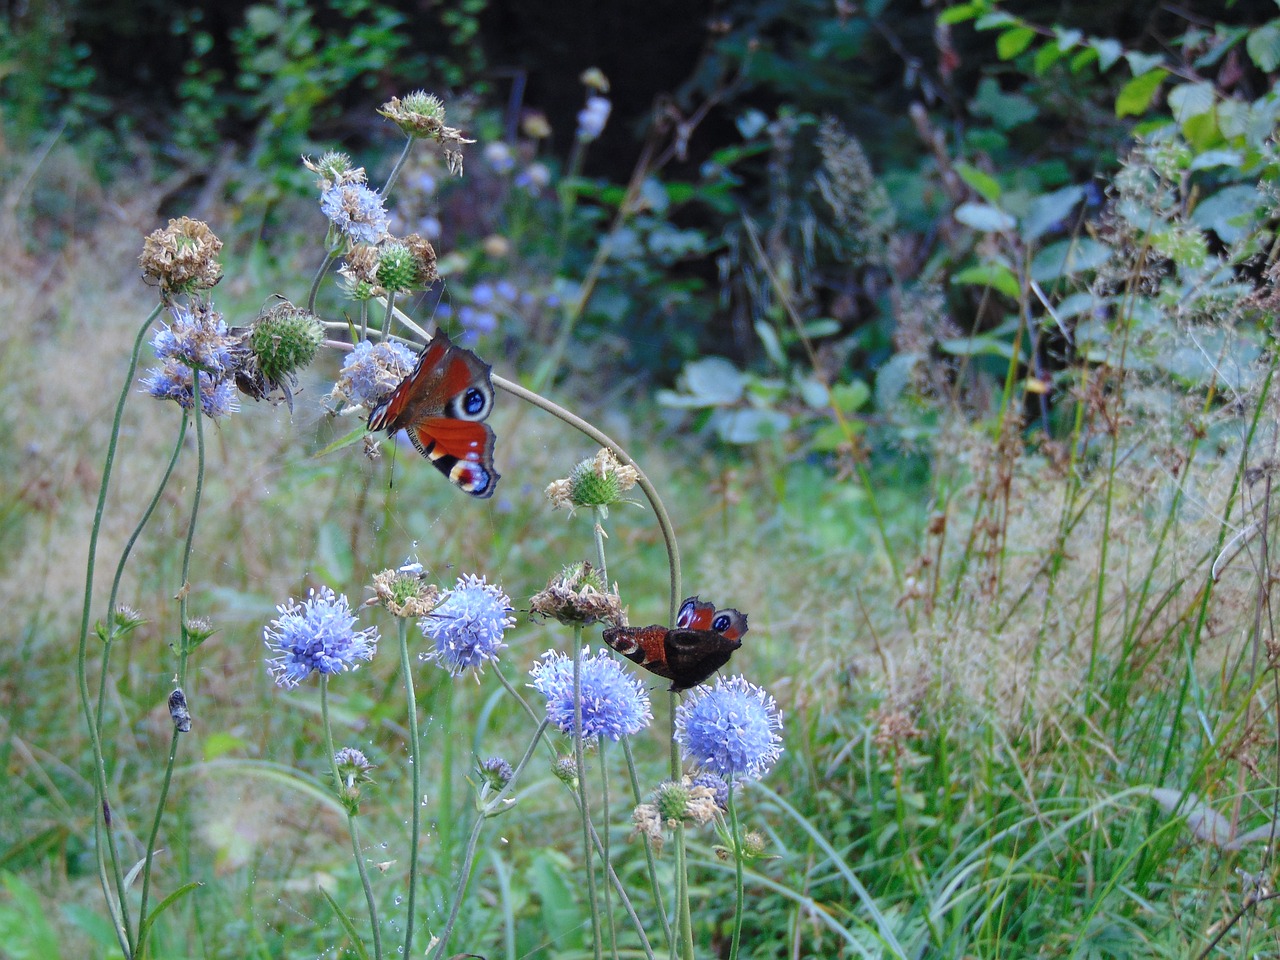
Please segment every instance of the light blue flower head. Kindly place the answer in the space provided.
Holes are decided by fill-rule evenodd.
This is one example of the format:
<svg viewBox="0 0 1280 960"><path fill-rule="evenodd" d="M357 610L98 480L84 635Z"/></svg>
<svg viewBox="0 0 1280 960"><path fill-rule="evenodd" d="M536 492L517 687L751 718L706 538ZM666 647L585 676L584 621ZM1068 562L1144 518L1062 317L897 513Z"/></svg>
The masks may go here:
<svg viewBox="0 0 1280 960"><path fill-rule="evenodd" d="M187 411L194 407L194 396L192 388L193 371L176 359L168 359L164 366L151 368L141 382L145 392L154 398L162 400L174 400ZM199 371L202 412L207 416L217 419L239 410L238 397L231 382Z"/></svg>
<svg viewBox="0 0 1280 960"><path fill-rule="evenodd" d="M374 343L364 339L348 354L340 371L335 391L355 403L371 408L386 398L413 368L418 356L403 344L396 341Z"/></svg>
<svg viewBox="0 0 1280 960"><path fill-rule="evenodd" d="M228 338L226 325L221 315L210 306L200 305L194 310L174 304L171 308L172 322L158 330L152 339L152 344L158 359L165 361L175 360L185 365L216 374L225 374L231 366L230 342Z"/></svg>
<svg viewBox="0 0 1280 960"><path fill-rule="evenodd" d="M379 639L377 627L357 631L353 629L356 620L344 595L337 595L327 586L318 591L311 589L307 600L300 603L292 599L277 607L280 616L264 629L264 643L275 656L267 658L267 663L277 685L288 688L295 686L313 672L332 674L358 666L357 660L372 660Z"/></svg>
<svg viewBox="0 0 1280 960"><path fill-rule="evenodd" d="M442 599L430 613L418 622L426 637L434 642L434 650L422 655L422 659L433 659L454 677L472 669L478 674L486 661L497 662L499 652L507 646L502 640L506 629L515 624L509 598L498 585L488 584L483 576L466 575L457 579L457 586L444 594Z"/></svg>
<svg viewBox="0 0 1280 960"><path fill-rule="evenodd" d="M582 735L588 739L603 736L615 741L644 729L652 719L650 701L642 683L603 649L591 657L589 648L583 648L580 672ZM575 728L573 659L553 649L544 654L531 670L532 686L547 698L547 719L564 733L572 735Z"/></svg>
<svg viewBox="0 0 1280 960"><path fill-rule="evenodd" d="M383 199L376 191L361 183L337 183L324 190L321 196L321 208L326 217L353 242L375 245L388 235L389 219L383 205Z"/></svg>
<svg viewBox="0 0 1280 960"><path fill-rule="evenodd" d="M733 780L759 779L770 770L782 752L782 716L773 697L762 688L749 682L742 675L721 679L711 688L703 686L691 691L688 699L677 707L675 717L675 740L681 745L684 755L702 770Z"/></svg>

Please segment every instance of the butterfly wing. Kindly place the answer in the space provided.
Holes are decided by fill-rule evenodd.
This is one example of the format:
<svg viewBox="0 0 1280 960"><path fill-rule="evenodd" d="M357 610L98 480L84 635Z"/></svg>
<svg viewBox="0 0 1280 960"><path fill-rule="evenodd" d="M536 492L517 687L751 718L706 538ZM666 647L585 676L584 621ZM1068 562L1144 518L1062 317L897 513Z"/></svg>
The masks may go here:
<svg viewBox="0 0 1280 960"><path fill-rule="evenodd" d="M665 665L668 672L662 675L672 679L671 690L679 692L702 683L728 662L733 652L743 645L740 638L732 638L712 630L690 630L674 629L667 632L665 639Z"/></svg>
<svg viewBox="0 0 1280 960"><path fill-rule="evenodd" d="M658 624L644 627L620 627L608 628L603 631L603 640L617 652L655 674L666 679L674 679L667 666L665 640L669 628Z"/></svg>
<svg viewBox="0 0 1280 960"><path fill-rule="evenodd" d="M369 429L395 432L404 428L417 450L459 488L473 496L484 499L493 495L500 475L493 469L494 431L484 422L493 408L494 395L489 366L469 350L453 344L441 330L423 350L413 370L369 416Z"/></svg>
<svg viewBox="0 0 1280 960"><path fill-rule="evenodd" d="M694 596L685 600L678 613L675 627L671 629L658 625L637 628L617 627L604 630L603 639L614 650L658 676L672 681L671 690L678 692L700 684L728 662L732 653L742 645L742 637L747 631L747 616L734 609L716 610L713 604L701 601Z"/></svg>

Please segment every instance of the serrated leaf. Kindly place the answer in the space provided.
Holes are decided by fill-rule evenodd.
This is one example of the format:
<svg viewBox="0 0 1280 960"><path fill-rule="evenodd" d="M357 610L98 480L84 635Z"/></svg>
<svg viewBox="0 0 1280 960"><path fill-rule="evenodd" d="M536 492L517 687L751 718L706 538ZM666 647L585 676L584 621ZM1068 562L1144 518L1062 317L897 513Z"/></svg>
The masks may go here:
<svg viewBox="0 0 1280 960"><path fill-rule="evenodd" d="M953 277L953 282L993 289L1002 294L1016 300L1020 293L1020 287L1014 272L1007 266L1001 263L987 262L957 272Z"/></svg>
<svg viewBox="0 0 1280 960"><path fill-rule="evenodd" d="M1011 60L1027 49L1036 36L1035 31L1028 27L1020 26L1001 33L996 42L997 56L1002 60Z"/></svg>
<svg viewBox="0 0 1280 960"><path fill-rule="evenodd" d="M1264 72L1273 72L1280 64L1280 21L1272 20L1251 31L1246 39L1246 49L1251 59L1258 68Z"/></svg>
<svg viewBox="0 0 1280 960"><path fill-rule="evenodd" d="M954 168L963 181L990 203L997 203L1001 197L1002 189L996 179L983 171L964 162L956 162Z"/></svg>
<svg viewBox="0 0 1280 960"><path fill-rule="evenodd" d="M974 229L984 232L996 232L1010 230L1017 224L1014 218L993 205L971 202L966 202L957 209L954 215L957 221Z"/></svg>
<svg viewBox="0 0 1280 960"><path fill-rule="evenodd" d="M1164 80L1169 72L1160 67L1135 77L1124 85L1117 96L1115 110L1116 116L1120 118L1131 115L1140 115L1147 110Z"/></svg>

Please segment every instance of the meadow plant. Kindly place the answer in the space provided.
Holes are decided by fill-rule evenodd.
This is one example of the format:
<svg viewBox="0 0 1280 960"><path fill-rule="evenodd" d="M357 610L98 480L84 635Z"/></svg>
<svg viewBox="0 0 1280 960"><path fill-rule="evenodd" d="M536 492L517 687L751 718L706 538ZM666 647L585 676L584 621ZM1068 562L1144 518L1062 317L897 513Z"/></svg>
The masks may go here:
<svg viewBox="0 0 1280 960"><path fill-rule="evenodd" d="M654 486L624 450L591 424L534 392L494 375L493 386L561 419L602 446L547 489L550 505L589 516L593 559L564 566L530 602L533 614L568 627L565 649L552 648L529 666L507 645L520 627L512 601L490 574L462 574L450 588L432 583L416 560L373 576L371 600L357 608L335 587L311 581L303 599L283 601L261 631L265 668L283 702L304 700L316 685L333 802L344 812L367 921L357 925L349 891L339 884L323 894L356 954L381 960L394 933L400 957L421 955L419 932L430 931L427 956L448 957L487 822L514 809L538 745L546 745L555 776L565 782L579 821L593 953L695 956L685 828L728 819L726 854L738 864L732 957L739 952L745 900L743 863L755 853L739 831L735 788L766 775L781 752L781 713L767 692L740 676L671 700L668 780L645 790L631 747L655 720L645 678L604 646L592 653L585 630L627 626L618 585L608 581L606 549L609 511L637 486L655 513L668 556L671 623L682 595L679 553L671 523ZM450 173L462 174L462 146L472 142L446 123L443 102L420 92L390 101L379 111L406 133L406 149L380 189L344 154L330 153L305 165L317 176L318 206L328 224L322 260L301 308L280 297L247 327L228 327L210 296L223 271L216 257L221 244L206 224L184 218L147 238L141 260L145 279L161 296L139 330L111 435L89 553L78 666L81 705L93 748L98 873L119 949L130 960L151 955L156 920L197 891L194 881L178 886L153 903L153 869L183 735L200 728L200 701L186 686L192 657L215 634L211 624L187 611L194 594L193 548L206 469L204 420L222 424L240 408L238 395L294 405L297 374L326 349L346 354L327 401L332 415L369 417L416 369L412 340L431 337L395 304L397 295L439 283L432 244L416 234L392 237L386 203L413 145L424 140L442 149ZM121 842L129 833L113 801L113 753L103 748L112 648L144 619L116 602L120 579L132 547L169 481L193 423L197 463L177 594L180 631L171 642L175 686L167 701L172 727L168 761L138 870ZM361 823L377 766L360 745L335 746L330 685L358 688L382 644L378 625L357 625L371 611L382 611L395 622L410 789L403 851L370 874ZM152 502L119 561L106 612L91 631L98 536L128 398L138 392L175 403L176 446ZM532 735L518 764L495 755L472 766L475 815L456 871L453 856L456 717L449 685L466 676L510 699L529 717ZM438 700L441 735L432 874L453 874L448 910L424 915L423 878L430 847L424 842L423 741L415 673L425 661L447 676ZM648 888L621 881L611 837L630 820L645 846ZM574 164L602 130L610 111L602 74L583 78L592 92L581 117ZM328 320L317 310L318 293L339 259L337 288L359 309L359 323ZM516 304L516 288L503 280L471 293L476 309ZM639 827L655 819L675 831L673 884L660 877L661 831ZM536 711L506 674L527 668L529 686L545 698L545 711ZM629 800L619 803L609 769L621 760L628 770ZM148 339L159 364L134 384L140 353ZM361 425L338 448L363 438L371 458L378 447ZM404 896L391 896L391 882L404 882ZM91 660L99 678L96 693L89 684ZM642 799L655 796L652 815Z"/></svg>

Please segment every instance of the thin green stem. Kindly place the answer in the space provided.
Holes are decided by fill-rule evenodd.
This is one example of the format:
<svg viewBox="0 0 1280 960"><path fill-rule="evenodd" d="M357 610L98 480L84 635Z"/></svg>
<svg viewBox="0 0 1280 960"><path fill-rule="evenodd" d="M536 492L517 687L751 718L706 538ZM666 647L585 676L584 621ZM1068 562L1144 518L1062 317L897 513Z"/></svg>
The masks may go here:
<svg viewBox="0 0 1280 960"><path fill-rule="evenodd" d="M605 737L599 734L597 742L602 788L602 808L601 817L604 828L602 832L603 860L607 872L611 867L610 836L609 780L608 769L605 754ZM608 924L611 953L614 960L618 960L618 944L616 920L612 911L610 884L604 883L604 909Z"/></svg>
<svg viewBox="0 0 1280 960"><path fill-rule="evenodd" d="M459 881L456 887L454 899L446 923L429 955L432 960L443 956L458 915L463 898L470 879L481 830L487 819L504 811L506 796L512 789L527 765L550 723L545 717L540 723L529 745L507 784L503 786L493 798L484 804L470 834Z"/></svg>
<svg viewBox="0 0 1280 960"><path fill-rule="evenodd" d="M744 893L743 848L734 795L734 783L732 773L728 779L728 798L727 802L732 848L735 864L735 908L729 960L737 960L740 946L744 914Z"/></svg>
<svg viewBox="0 0 1280 960"><path fill-rule="evenodd" d="M438 793L437 831L442 869L449 870L452 860L453 812L452 788L454 768L453 722L454 706L454 688L452 683L444 683L440 689L443 697L441 730L444 734L441 749L441 772Z"/></svg>
<svg viewBox="0 0 1280 960"><path fill-rule="evenodd" d="M382 328L383 340L388 339L392 320L395 315L395 291L389 291L386 296L386 311L383 322Z"/></svg>
<svg viewBox="0 0 1280 960"><path fill-rule="evenodd" d="M313 278L308 293L306 305L307 312L314 314L319 288L330 267L340 256L340 246L335 245L326 251L325 257Z"/></svg>
<svg viewBox="0 0 1280 960"><path fill-rule="evenodd" d="M95 836L105 831L112 878L101 869L99 877L110 912L113 926L123 954L127 957L133 957L133 935L125 894L124 880L106 798L106 775L100 728L90 696L87 674L87 643L90 627L96 554L110 481L117 449L124 408L132 388L142 345L152 324L163 308L163 304L157 304L141 325L136 336L123 386L115 410L88 547L85 588L77 652L77 681L83 714L89 732L93 757L94 807ZM110 890L114 881L116 898L113 902Z"/></svg>
<svg viewBox="0 0 1280 960"><path fill-rule="evenodd" d="M190 515L182 554L181 583L178 593L179 602L178 621L179 636L177 682L178 689L185 689L188 664L192 648L188 627L188 605L190 590L190 568L195 533L202 500L206 461L203 406L199 370L194 368L191 372L193 404L191 415L195 421L197 444L197 464ZM139 930L143 929L147 920L147 910L155 848L175 765L179 731L175 725L152 826L144 856L144 863L139 914ZM139 943L139 953L146 945Z"/></svg>
<svg viewBox="0 0 1280 960"><path fill-rule="evenodd" d="M421 789L421 757L417 710L408 643L408 620L398 617L397 622L402 674L407 698L412 791L410 870L406 902L405 943L401 956L407 958L412 956L412 945L414 930L417 877L418 872L422 798Z"/></svg>
<svg viewBox="0 0 1280 960"><path fill-rule="evenodd" d="M659 907L658 912L668 944L674 948L674 943L668 914L662 902L655 860L651 841L647 834L642 834L650 882L655 900ZM643 800L629 737L623 737L622 742L634 799L637 805Z"/></svg>
<svg viewBox="0 0 1280 960"><path fill-rule="evenodd" d="M576 779L583 835L583 844L592 922L594 957L598 960L602 958L602 937L591 834L590 812L586 792L582 716L581 681L582 652L583 648L581 624L574 626L573 672L574 726L573 740L577 775Z"/></svg>
<svg viewBox="0 0 1280 960"><path fill-rule="evenodd" d="M328 699L328 674L321 673L320 680L322 723L325 736L326 748L334 781L336 794L346 810L350 837L355 861L365 895L373 939L375 960L381 960L382 955L380 927L374 895L360 846L358 822L354 799L346 798L341 774L337 764Z"/></svg>
<svg viewBox="0 0 1280 960"><path fill-rule="evenodd" d="M608 580L605 545L606 534L603 526L603 522L607 515L607 509L597 505L593 510L594 514L593 531L597 557L597 561L603 583L607 592L608 586Z"/></svg>
<svg viewBox="0 0 1280 960"><path fill-rule="evenodd" d="M385 200L397 179L408 158L416 138L413 134L409 134L405 145L396 162L379 192L380 196Z"/></svg>
<svg viewBox="0 0 1280 960"><path fill-rule="evenodd" d="M695 960L691 918L688 876L687 842L684 823L680 822L674 827L676 850L676 871L678 910L678 920L680 955L686 960Z"/></svg>

